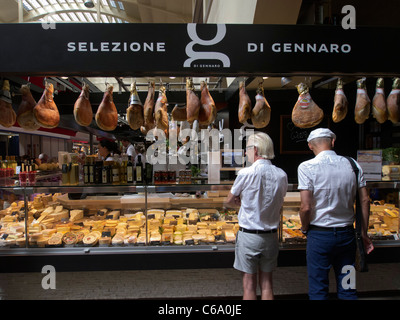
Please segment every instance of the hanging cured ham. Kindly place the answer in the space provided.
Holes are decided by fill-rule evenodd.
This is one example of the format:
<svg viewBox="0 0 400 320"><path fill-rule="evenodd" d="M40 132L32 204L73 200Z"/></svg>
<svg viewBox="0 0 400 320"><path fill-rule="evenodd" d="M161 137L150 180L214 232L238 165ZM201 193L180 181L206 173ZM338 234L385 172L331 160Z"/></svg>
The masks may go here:
<svg viewBox="0 0 400 320"><path fill-rule="evenodd" d="M103 98L99 106L95 116L95 120L99 128L105 131L112 131L117 127L118 123L118 115L116 107L113 101L113 86L109 85L104 93Z"/></svg>
<svg viewBox="0 0 400 320"><path fill-rule="evenodd" d="M177 104L176 104L173 109L171 113L173 120L178 121L185 121L187 120L187 116L186 105L184 106L180 106Z"/></svg>
<svg viewBox="0 0 400 320"><path fill-rule="evenodd" d="M60 119L60 115L57 107L53 99L54 88L52 83L45 82L45 89L40 99L36 105L33 110L36 123L42 127L47 128L54 128L58 126Z"/></svg>
<svg viewBox="0 0 400 320"><path fill-rule="evenodd" d="M355 119L356 123L361 124L365 122L369 117L370 113L370 100L367 93L365 81L367 79L364 78L357 80L357 93L355 111Z"/></svg>
<svg viewBox="0 0 400 320"><path fill-rule="evenodd" d="M253 124L255 128L261 128L265 127L269 124L270 120L271 113L271 109L264 95L264 91L263 89L262 82L257 89L256 102L251 112L251 116L252 124Z"/></svg>
<svg viewBox="0 0 400 320"><path fill-rule="evenodd" d="M300 83L297 88L299 95L298 99L293 109L292 114L292 121L294 125L300 128L310 128L315 126L319 124L322 120L324 116L324 112L313 100L309 92L309 88L305 83Z"/></svg>
<svg viewBox="0 0 400 320"><path fill-rule="evenodd" d="M131 129L136 130L140 129L144 124L144 109L136 88L136 82L135 82L131 84L129 106L127 110L127 120L129 125Z"/></svg>
<svg viewBox="0 0 400 320"><path fill-rule="evenodd" d="M194 120L198 120L199 113L201 105L200 99L199 98L194 91L194 87L192 79L188 78L186 81L186 101L187 121L191 124L192 124Z"/></svg>
<svg viewBox="0 0 400 320"><path fill-rule="evenodd" d="M377 81L376 86L376 91L374 96L372 100L372 113L374 117L378 122L382 124L383 123L388 119L386 101L384 93L384 79L380 77Z"/></svg>
<svg viewBox="0 0 400 320"><path fill-rule="evenodd" d="M152 81L149 84L148 88L148 92L144 105L144 126L141 127L141 133L146 134L151 128L152 130L155 126L154 112L155 102L155 83L156 82Z"/></svg>
<svg viewBox="0 0 400 320"><path fill-rule="evenodd" d="M0 125L2 125L5 127L11 127L16 121L16 114L12 107L12 104L10 92L10 88L9 81L4 79L2 91L0 93Z"/></svg>
<svg viewBox="0 0 400 320"><path fill-rule="evenodd" d="M36 102L31 93L29 85L21 85L20 92L22 96L22 100L19 106L16 119L20 127L29 130L36 130L40 128L40 126L35 120L33 109L36 106Z"/></svg>
<svg viewBox="0 0 400 320"><path fill-rule="evenodd" d="M343 90L343 83L342 79L338 79L337 85L334 98L334 106L332 114L332 120L336 123L340 122L341 121L346 117L348 110L348 101Z"/></svg>
<svg viewBox="0 0 400 320"><path fill-rule="evenodd" d="M74 109L73 112L75 120L79 125L84 126L88 126L92 123L93 117L93 112L91 104L89 100L89 87L86 83L83 86L80 94L74 105Z"/></svg>
<svg viewBox="0 0 400 320"><path fill-rule="evenodd" d="M202 81L200 85L201 95L200 101L201 103L198 119L200 125L204 125L207 126L214 122L216 118L217 114L217 110L215 104L215 103L208 89L206 81Z"/></svg>
<svg viewBox="0 0 400 320"><path fill-rule="evenodd" d="M400 78L394 78L391 92L387 98L387 103L388 119L393 123L398 123L400 118Z"/></svg>
<svg viewBox="0 0 400 320"><path fill-rule="evenodd" d="M252 106L250 98L247 93L245 86L245 82L240 82L239 85L239 99L238 116L239 122L244 124L247 120L251 118L251 112Z"/></svg>
<svg viewBox="0 0 400 320"><path fill-rule="evenodd" d="M167 109L168 103L167 98L165 92L166 90L164 86L161 86L159 90L159 95L155 104L154 116L156 125L156 127L162 130L168 130L169 123L168 118L168 114Z"/></svg>

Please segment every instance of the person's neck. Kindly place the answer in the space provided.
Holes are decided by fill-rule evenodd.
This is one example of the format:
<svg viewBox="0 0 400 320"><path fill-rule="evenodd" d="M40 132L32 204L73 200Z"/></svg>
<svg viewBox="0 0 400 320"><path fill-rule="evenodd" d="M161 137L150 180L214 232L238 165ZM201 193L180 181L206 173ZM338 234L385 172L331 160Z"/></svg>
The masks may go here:
<svg viewBox="0 0 400 320"><path fill-rule="evenodd" d="M257 154L254 158L254 162L256 162L258 160L264 160L266 159L260 156L257 156Z"/></svg>
<svg viewBox="0 0 400 320"><path fill-rule="evenodd" d="M315 156L316 156L320 153L324 151L329 151L333 149L330 148L323 148L315 150L314 151Z"/></svg>

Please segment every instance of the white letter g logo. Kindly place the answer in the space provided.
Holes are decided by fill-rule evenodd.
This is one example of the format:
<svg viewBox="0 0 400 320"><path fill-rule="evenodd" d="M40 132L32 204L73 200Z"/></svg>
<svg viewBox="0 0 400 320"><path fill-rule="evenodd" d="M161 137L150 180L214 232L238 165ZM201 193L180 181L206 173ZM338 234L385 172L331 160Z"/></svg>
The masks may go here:
<svg viewBox="0 0 400 320"><path fill-rule="evenodd" d="M197 52L193 51L193 45L197 44L205 46L210 46L216 44L222 40L225 36L226 32L226 28L225 24L217 24L217 34L213 39L209 40L204 40L199 38L196 31L196 23L189 23L187 26L188 35L192 40L186 47L185 51L189 59L185 60L184 67L190 67L192 62L199 59L208 60L220 60L224 67L230 67L230 60L228 56L222 53L216 52Z"/></svg>

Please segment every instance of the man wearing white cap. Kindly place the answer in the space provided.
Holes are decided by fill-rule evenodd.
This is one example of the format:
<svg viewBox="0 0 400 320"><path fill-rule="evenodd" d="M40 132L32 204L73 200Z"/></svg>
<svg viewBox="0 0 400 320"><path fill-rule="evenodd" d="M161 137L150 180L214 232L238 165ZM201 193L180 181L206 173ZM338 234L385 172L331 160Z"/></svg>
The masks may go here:
<svg viewBox="0 0 400 320"><path fill-rule="evenodd" d="M356 163L359 170L358 182L357 184L353 169L349 161L345 157L337 155L333 148L337 136L330 130L325 128L319 128L312 131L307 140L309 148L313 151L315 157L300 164L298 168L298 186L301 198L301 205L299 213L301 220L303 233L307 235L307 267L309 283L309 299L327 299L329 291L329 271L332 266L335 271L338 299L357 299L356 288L342 288L342 280L348 273L342 273L342 268L347 265L354 265L356 247L355 234L353 226L354 218L354 202L357 190L359 191L363 219L362 236L366 251L369 254L373 249L372 243L367 235L369 212L369 202L366 185L361 167Z"/></svg>

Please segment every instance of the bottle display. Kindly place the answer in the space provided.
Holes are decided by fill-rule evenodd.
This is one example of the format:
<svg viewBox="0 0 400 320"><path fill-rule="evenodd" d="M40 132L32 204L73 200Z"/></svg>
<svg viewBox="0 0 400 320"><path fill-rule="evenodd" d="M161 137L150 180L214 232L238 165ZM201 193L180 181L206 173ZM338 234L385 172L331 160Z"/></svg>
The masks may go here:
<svg viewBox="0 0 400 320"><path fill-rule="evenodd" d="M88 184L89 182L89 159L90 158L86 157L85 162L83 166L83 180L84 184Z"/></svg>
<svg viewBox="0 0 400 320"><path fill-rule="evenodd" d="M66 155L63 156L62 171L62 184L65 185L69 185L69 171L68 156ZM27 163L27 170L28 172L30 167Z"/></svg>
<svg viewBox="0 0 400 320"><path fill-rule="evenodd" d="M127 183L130 184L132 184L134 181L134 168L133 164L131 160L131 156L129 156L126 168Z"/></svg>
<svg viewBox="0 0 400 320"><path fill-rule="evenodd" d="M79 183L79 165L77 159L77 155L75 154L71 154L71 160L69 172L69 184L72 185L78 185Z"/></svg>
<svg viewBox="0 0 400 320"><path fill-rule="evenodd" d="M105 161L102 168L102 184L110 184L112 181L112 174L111 176L112 170L112 161Z"/></svg>
<svg viewBox="0 0 400 320"><path fill-rule="evenodd" d="M141 159L141 155L138 155L138 162L136 163L135 174L135 178L136 184L143 184L143 165Z"/></svg>
<svg viewBox="0 0 400 320"><path fill-rule="evenodd" d="M102 183L102 179L103 163L104 162L99 159L98 158L95 162L94 169L94 183L96 184L100 184Z"/></svg>
<svg viewBox="0 0 400 320"><path fill-rule="evenodd" d="M153 182L153 165L147 162L145 164L145 180L147 184L152 184Z"/></svg>
<svg viewBox="0 0 400 320"><path fill-rule="evenodd" d="M94 156L90 156L88 157L89 159L88 169L89 173L89 184L94 184L95 182L94 175L95 177L95 171Z"/></svg>
<svg viewBox="0 0 400 320"><path fill-rule="evenodd" d="M120 170L120 183L123 184L127 184L127 172L128 156L125 154L124 153L121 157Z"/></svg>
<svg viewBox="0 0 400 320"><path fill-rule="evenodd" d="M114 161L112 162L111 169L112 180L112 184L114 184L118 185L120 182L120 172L119 157L118 155L114 155Z"/></svg>

